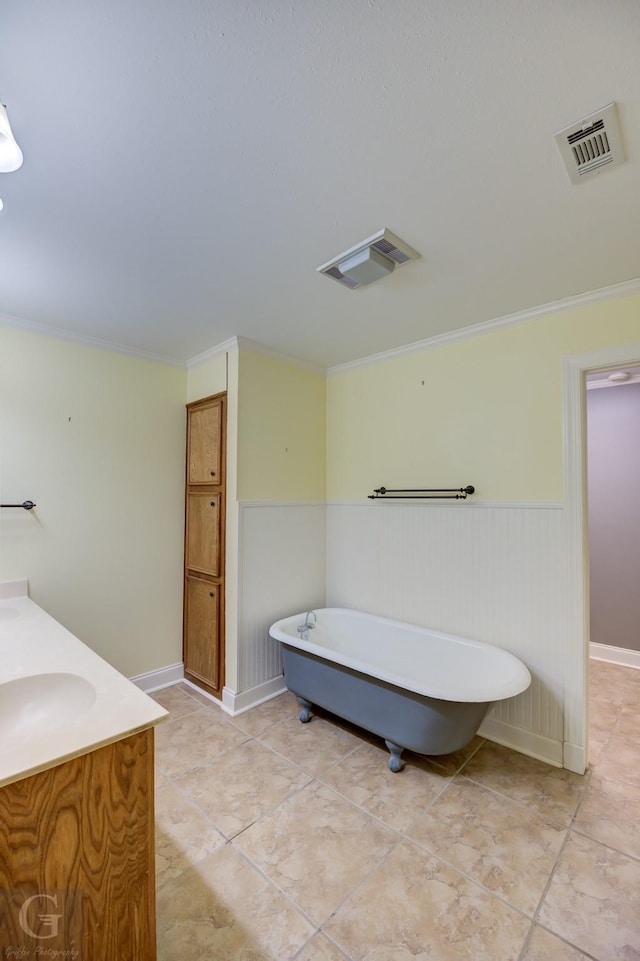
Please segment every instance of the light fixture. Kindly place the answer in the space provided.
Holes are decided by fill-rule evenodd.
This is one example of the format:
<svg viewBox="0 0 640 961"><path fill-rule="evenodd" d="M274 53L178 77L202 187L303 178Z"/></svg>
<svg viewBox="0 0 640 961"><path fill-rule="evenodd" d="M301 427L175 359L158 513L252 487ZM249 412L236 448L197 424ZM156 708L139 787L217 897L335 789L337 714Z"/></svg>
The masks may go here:
<svg viewBox="0 0 640 961"><path fill-rule="evenodd" d="M22 152L16 141L11 129L5 106L0 103L0 172L8 173L16 170L23 164L23 157Z"/></svg>
<svg viewBox="0 0 640 961"><path fill-rule="evenodd" d="M356 289L369 284L386 276L402 265L420 257L419 253L386 228L381 230L316 268L318 272L323 273L350 289Z"/></svg>
<svg viewBox="0 0 640 961"><path fill-rule="evenodd" d="M392 272L395 265L389 258L374 248L367 247L362 250L339 262L338 266L341 273L359 286L363 286L381 278Z"/></svg>

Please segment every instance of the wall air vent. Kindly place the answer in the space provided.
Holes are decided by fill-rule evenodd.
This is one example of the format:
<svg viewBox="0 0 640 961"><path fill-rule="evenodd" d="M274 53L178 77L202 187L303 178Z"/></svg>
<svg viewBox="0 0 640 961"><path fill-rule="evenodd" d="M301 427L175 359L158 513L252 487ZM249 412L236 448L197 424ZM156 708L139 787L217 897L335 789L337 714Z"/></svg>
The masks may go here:
<svg viewBox="0 0 640 961"><path fill-rule="evenodd" d="M385 228L329 261L316 268L318 272L323 273L350 289L356 289L371 283L389 274L397 267L420 257L416 251L390 231Z"/></svg>
<svg viewBox="0 0 640 961"><path fill-rule="evenodd" d="M576 184L581 183L586 177L598 174L604 169L608 169L624 162L624 155L615 102L610 104L555 134L554 137L572 182Z"/></svg>

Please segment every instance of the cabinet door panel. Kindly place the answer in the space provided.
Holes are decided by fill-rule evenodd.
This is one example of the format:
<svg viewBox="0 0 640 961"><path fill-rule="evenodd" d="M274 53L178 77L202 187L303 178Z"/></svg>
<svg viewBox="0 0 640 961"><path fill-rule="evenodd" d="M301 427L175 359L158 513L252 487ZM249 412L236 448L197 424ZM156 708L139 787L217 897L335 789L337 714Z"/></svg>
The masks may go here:
<svg viewBox="0 0 640 961"><path fill-rule="evenodd" d="M194 578L187 577L185 587L185 670L202 680L215 689L219 689L219 598L220 590L219 586Z"/></svg>
<svg viewBox="0 0 640 961"><path fill-rule="evenodd" d="M221 497L219 493L205 492L196 492L187 494L186 568L216 577L220 576L220 515Z"/></svg>
<svg viewBox="0 0 640 961"><path fill-rule="evenodd" d="M221 470L222 438L222 401L215 401L209 406L189 411L189 433L188 484L222 484Z"/></svg>

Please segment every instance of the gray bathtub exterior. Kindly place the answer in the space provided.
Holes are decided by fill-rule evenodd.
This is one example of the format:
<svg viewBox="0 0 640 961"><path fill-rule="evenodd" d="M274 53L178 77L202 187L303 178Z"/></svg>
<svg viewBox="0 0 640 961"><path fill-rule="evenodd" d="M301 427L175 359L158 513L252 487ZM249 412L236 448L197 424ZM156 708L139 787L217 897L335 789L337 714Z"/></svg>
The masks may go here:
<svg viewBox="0 0 640 961"><path fill-rule="evenodd" d="M492 703L459 702L437 699L409 691L282 643L285 684L298 698L301 704L300 721L310 720L310 707L316 705L383 738L391 752L390 769L395 772L403 766L400 757L405 748L420 754L439 755L450 753L466 745L477 731Z"/></svg>

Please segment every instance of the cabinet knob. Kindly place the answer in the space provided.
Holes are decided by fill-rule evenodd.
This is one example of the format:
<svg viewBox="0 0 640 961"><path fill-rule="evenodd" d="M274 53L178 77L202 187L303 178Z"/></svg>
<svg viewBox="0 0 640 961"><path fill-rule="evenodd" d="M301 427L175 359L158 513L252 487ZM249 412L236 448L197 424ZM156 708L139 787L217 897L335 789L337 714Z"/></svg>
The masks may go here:
<svg viewBox="0 0 640 961"><path fill-rule="evenodd" d="M213 507L215 507L215 502L211 501L213 502L210 502L210 506Z"/></svg>
<svg viewBox="0 0 640 961"><path fill-rule="evenodd" d="M212 597L216 596L215 595L215 592L211 591L210 593L209 591L209 596Z"/></svg>
<svg viewBox="0 0 640 961"><path fill-rule="evenodd" d="M211 471L210 474L211 476L215 476L216 472L215 471Z"/></svg>

